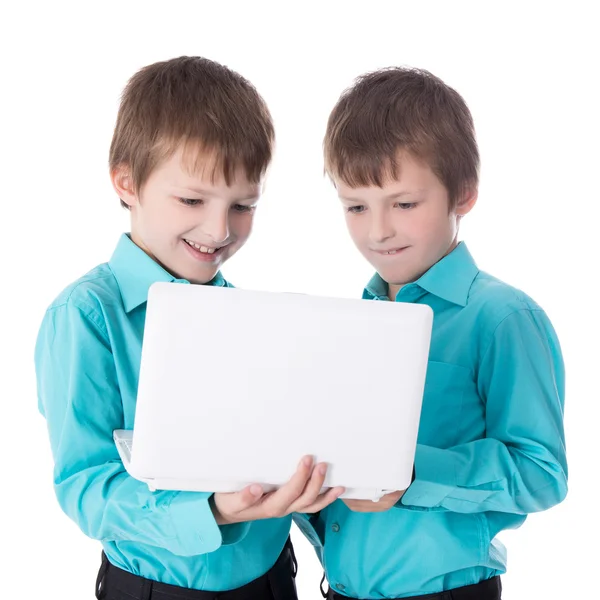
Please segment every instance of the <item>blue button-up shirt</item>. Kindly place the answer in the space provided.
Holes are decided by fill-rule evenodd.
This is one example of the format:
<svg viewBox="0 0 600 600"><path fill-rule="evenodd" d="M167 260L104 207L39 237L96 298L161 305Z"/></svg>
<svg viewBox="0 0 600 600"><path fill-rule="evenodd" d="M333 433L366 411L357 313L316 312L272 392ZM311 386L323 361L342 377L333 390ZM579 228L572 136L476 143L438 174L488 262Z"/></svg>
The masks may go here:
<svg viewBox="0 0 600 600"><path fill-rule="evenodd" d="M133 243L127 235L123 235L109 263L100 265L62 292L46 312L39 334L35 354L39 407L47 422L54 461L54 487L62 510L89 536L100 540L111 563L130 572L153 580L184 587L219 591L236 588L264 574L274 564L288 537L291 518L223 526L217 526L208 501L210 494L172 491L150 492L146 484L133 479L124 469L113 441L113 429L133 429L147 295L150 284L159 281L189 283L174 278ZM231 287L219 273L209 284Z"/></svg>
<svg viewBox="0 0 600 600"><path fill-rule="evenodd" d="M334 590L343 595L358 598L393 598L438 592L472 584L505 572L506 554L504 546L495 537L501 530L521 526L528 513L544 510L562 501L567 493L567 470L563 427L564 367L556 333L543 310L528 296L478 269L463 242L415 282L402 287L395 301L428 304L434 311L433 330L415 462L415 480L395 507L385 513L354 513L338 500L315 517L295 516L296 521L315 546ZM376 274L364 291L363 299L387 301L388 285Z"/></svg>

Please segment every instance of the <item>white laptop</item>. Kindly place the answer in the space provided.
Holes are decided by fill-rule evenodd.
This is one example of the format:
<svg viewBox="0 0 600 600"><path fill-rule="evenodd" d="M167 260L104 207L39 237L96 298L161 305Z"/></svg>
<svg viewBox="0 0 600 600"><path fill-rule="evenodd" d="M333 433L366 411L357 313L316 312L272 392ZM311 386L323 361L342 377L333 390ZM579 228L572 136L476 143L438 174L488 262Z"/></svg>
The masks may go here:
<svg viewBox="0 0 600 600"><path fill-rule="evenodd" d="M411 481L432 326L433 311L426 305L333 298L172 283L155 283L149 292L134 429L114 431L115 441L126 470L154 490L232 492L256 482L269 491L282 485L293 475L302 456L309 454L330 465L324 487L345 486L344 497L376 500L389 491L405 489Z"/></svg>

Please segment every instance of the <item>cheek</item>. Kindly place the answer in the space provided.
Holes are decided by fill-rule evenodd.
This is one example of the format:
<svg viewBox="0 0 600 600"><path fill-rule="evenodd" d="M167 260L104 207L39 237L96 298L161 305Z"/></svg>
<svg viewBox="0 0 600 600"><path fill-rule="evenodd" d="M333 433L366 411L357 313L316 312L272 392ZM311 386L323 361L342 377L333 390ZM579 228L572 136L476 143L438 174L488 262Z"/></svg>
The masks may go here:
<svg viewBox="0 0 600 600"><path fill-rule="evenodd" d="M418 223L418 229L422 238L426 238L432 242L432 245L441 244L443 245L448 237L452 235L452 229L450 220L447 215L438 213L433 213L428 215L423 215L423 219Z"/></svg>
<svg viewBox="0 0 600 600"><path fill-rule="evenodd" d="M154 217L154 223L156 228L160 231L164 231L168 237L178 238L188 232L189 232L193 225L188 217L187 219L178 211L167 211L161 212L159 211Z"/></svg>
<svg viewBox="0 0 600 600"><path fill-rule="evenodd" d="M254 220L254 214L246 213L248 214L234 214L230 217L230 221L229 225L231 233L233 233L238 240L244 241L248 238L252 231Z"/></svg>
<svg viewBox="0 0 600 600"><path fill-rule="evenodd" d="M145 203L141 215L145 223L155 228L157 227L165 231L173 231L177 224L181 222L181 218L176 208L165 202L161 202L153 198L149 198Z"/></svg>
<svg viewBox="0 0 600 600"><path fill-rule="evenodd" d="M362 215L360 219L350 213L346 215L346 225L351 238L357 247L362 247L366 244L366 240L368 236L368 220Z"/></svg>

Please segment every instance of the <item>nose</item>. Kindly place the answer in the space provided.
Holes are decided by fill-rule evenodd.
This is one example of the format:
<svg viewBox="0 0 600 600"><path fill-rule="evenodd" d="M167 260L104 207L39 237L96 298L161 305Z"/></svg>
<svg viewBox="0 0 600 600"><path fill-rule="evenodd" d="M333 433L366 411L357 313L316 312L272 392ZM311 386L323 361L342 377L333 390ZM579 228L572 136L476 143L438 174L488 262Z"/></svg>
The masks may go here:
<svg viewBox="0 0 600 600"><path fill-rule="evenodd" d="M381 211L371 210L371 219L369 232L369 236L372 243L376 244L380 244L393 237L395 232L393 226L392 221L386 211L380 210Z"/></svg>
<svg viewBox="0 0 600 600"><path fill-rule="evenodd" d="M205 234L209 236L215 244L221 244L227 240L230 234L229 223L229 212L226 207L215 206L204 213L201 228Z"/></svg>

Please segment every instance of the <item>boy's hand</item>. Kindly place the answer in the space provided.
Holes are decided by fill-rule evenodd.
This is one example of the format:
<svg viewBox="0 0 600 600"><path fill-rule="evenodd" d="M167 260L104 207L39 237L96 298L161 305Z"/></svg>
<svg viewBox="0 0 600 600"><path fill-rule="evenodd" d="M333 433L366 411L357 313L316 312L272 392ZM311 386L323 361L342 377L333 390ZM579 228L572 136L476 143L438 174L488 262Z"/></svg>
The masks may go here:
<svg viewBox="0 0 600 600"><path fill-rule="evenodd" d="M400 499L406 490L403 490L390 493L383 496L379 501L375 502L368 500L359 500L347 499L349 500L341 499L348 508L354 512L368 513L373 512L384 512L392 508Z"/></svg>
<svg viewBox="0 0 600 600"><path fill-rule="evenodd" d="M265 519L282 517L294 512L314 513L319 511L334 501L344 492L344 488L337 487L320 494L325 478L327 470L327 466L324 462L313 467L313 459L307 456L302 459L296 472L289 482L277 490L265 494L260 485L254 484L234 493L215 493L211 498L211 505L217 524L221 525Z"/></svg>

